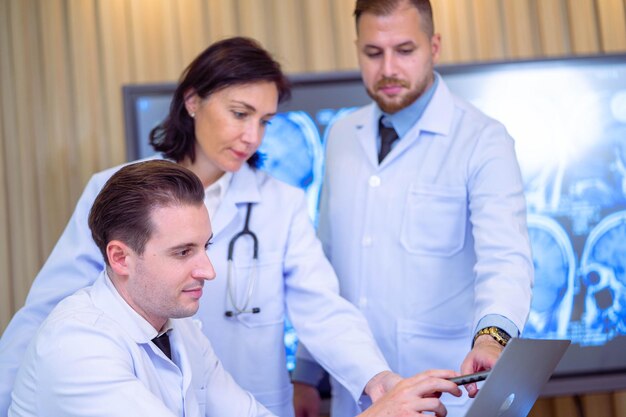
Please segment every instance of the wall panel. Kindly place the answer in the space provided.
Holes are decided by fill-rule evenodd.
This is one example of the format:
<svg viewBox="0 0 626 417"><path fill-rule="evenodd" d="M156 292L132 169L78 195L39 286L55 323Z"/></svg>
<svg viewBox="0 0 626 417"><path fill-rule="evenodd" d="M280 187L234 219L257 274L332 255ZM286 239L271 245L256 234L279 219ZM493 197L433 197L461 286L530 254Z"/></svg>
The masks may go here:
<svg viewBox="0 0 626 417"><path fill-rule="evenodd" d="M70 89L71 81L68 69L69 57L64 5L62 0L51 0L43 4L39 18L42 43L42 58L46 71L42 72L43 84L41 95L45 108L41 115L46 125L45 140L38 143L38 148L46 149L38 163L45 181L42 190L42 198L46 203L46 208L39 211L44 226L41 231L45 254L50 251L60 232L62 225L56 213L72 210L70 202L74 196L70 190L73 180L68 163L69 157L68 152L74 149L68 142L72 129L73 119L71 110L72 96L67 93ZM82 184L77 181L73 191L77 193Z"/></svg>
<svg viewBox="0 0 626 417"><path fill-rule="evenodd" d="M624 51L626 48L626 0L596 0L596 6L602 46L602 50L606 52L611 52Z"/></svg>
<svg viewBox="0 0 626 417"><path fill-rule="evenodd" d="M571 53L571 40L569 37L569 23L567 13L567 9L564 0L538 0L536 1L541 43L543 56L561 56Z"/></svg>
<svg viewBox="0 0 626 417"><path fill-rule="evenodd" d="M539 399L535 404L532 409L528 417L550 417L554 416L553 405L553 401L550 399Z"/></svg>
<svg viewBox="0 0 626 417"><path fill-rule="evenodd" d="M209 20L209 40L214 41L223 38L242 34L238 30L236 8L237 2L232 0L207 0L208 7L206 11Z"/></svg>
<svg viewBox="0 0 626 417"><path fill-rule="evenodd" d="M307 71L328 71L335 68L335 50L334 29L332 24L331 11L329 0L302 0L303 13L305 17L303 30L305 31L305 43L303 46L307 52Z"/></svg>
<svg viewBox="0 0 626 417"><path fill-rule="evenodd" d="M306 52L302 45L305 43L305 35L302 8L297 0L273 0L272 5L272 14L276 16L274 29L275 37L275 46L274 55L276 59L280 61L285 71L294 72L304 72L306 68Z"/></svg>
<svg viewBox="0 0 626 417"><path fill-rule="evenodd" d="M122 102L121 86L136 80L131 53L131 44L127 41L129 37L129 8L126 0L107 0L107 2L97 2L98 32L100 49L99 56L102 77L101 84L101 92L104 103L102 107L103 129L103 140L100 147L101 151L106 157L105 166L111 166L126 159L125 142L122 136L123 114L118 104ZM184 43L182 50L183 57L191 52L187 48L188 43ZM200 0L195 3L200 4Z"/></svg>
<svg viewBox="0 0 626 417"><path fill-rule="evenodd" d="M567 4L570 32L570 36L572 40L572 51L577 54L587 54L595 52L599 49L599 33L597 24L598 22L595 7L594 0L568 0Z"/></svg>
<svg viewBox="0 0 626 417"><path fill-rule="evenodd" d="M134 56L138 79L148 82L157 82L171 79L174 74L178 74L181 69L179 64L182 60L180 44L180 38L177 34L176 26L172 19L175 2L169 0L135 1L129 0L130 10L130 28L131 51Z"/></svg>
<svg viewBox="0 0 626 417"><path fill-rule="evenodd" d="M505 46L508 38L507 33L504 29L500 4L500 0L475 0L473 3L473 18L475 22L476 39L477 45L477 58L480 60L501 60L505 58L506 51ZM494 36L497 32L500 36Z"/></svg>
<svg viewBox="0 0 626 417"><path fill-rule="evenodd" d="M623 392L618 392L614 394L612 400L614 412L614 417L626 417L626 391L621 391Z"/></svg>
<svg viewBox="0 0 626 417"><path fill-rule="evenodd" d="M100 61L98 53L99 47L97 40L96 26L95 3L75 0L68 3L68 37L73 40L69 52L69 60L73 97L73 110L74 140L72 145L77 151L77 165L79 169L80 178L86 178L100 166L100 147L103 141L109 141L101 136L103 120L101 116L102 110L101 94L94 94L101 90L100 82L102 78Z"/></svg>
<svg viewBox="0 0 626 417"><path fill-rule="evenodd" d="M536 8L534 2L526 2L515 1L506 3L506 7L502 7L503 21L503 29L506 33L506 44L505 48L508 58L519 59L523 59L537 56L540 50L540 44L538 23L535 18L536 16Z"/></svg>
<svg viewBox="0 0 626 417"><path fill-rule="evenodd" d="M8 14L10 20L8 33L11 68L7 82L3 84L3 109L8 112L4 120L7 135L4 145L6 153L6 171L8 199L10 256L12 269L7 277L13 277L12 287L15 307L21 305L30 286L30 279L26 278L34 276L39 267L41 258L39 229L42 225L39 215L40 202L38 198L39 183L37 175L41 168L34 166L37 160L35 148L38 144L37 133L42 131L34 126L41 123L42 108L41 91L42 91L40 49L37 15L41 11L34 0L28 0L20 2L10 2Z"/></svg>
<svg viewBox="0 0 626 417"><path fill-rule="evenodd" d="M179 67L175 69L178 72L182 72L183 67L190 62L204 49L208 46L209 31L208 24L208 10L202 0L188 0L174 2L174 13L176 17L176 29L178 42L176 47L180 49L180 58Z"/></svg>
<svg viewBox="0 0 626 417"><path fill-rule="evenodd" d="M584 396L582 400L584 415L590 417L597 417L612 416L615 414L614 411L612 399L612 394L605 393L601 394L593 394Z"/></svg>
<svg viewBox="0 0 626 417"><path fill-rule="evenodd" d="M554 406L553 410L554 412L554 417L569 417L578 416L579 412L577 407L578 397L559 397L552 399ZM549 415L545 417L550 417Z"/></svg>
<svg viewBox="0 0 626 417"><path fill-rule="evenodd" d="M273 20L272 5L272 0L238 0L238 20L240 23L240 34L249 37L256 39L268 48L274 47L272 36L274 25L270 24Z"/></svg>
<svg viewBox="0 0 626 417"><path fill-rule="evenodd" d="M6 143L4 139L9 137L5 120L15 116L14 112L5 107L12 104L8 102L8 95L0 94L0 100L0 329L4 329L8 323L11 315L15 308L13 288L13 281L10 274L12 270L10 230L9 195L7 172L8 154L5 150ZM10 26L9 11L9 5L5 2L0 2L0 91L7 91L11 82L12 74L10 63L9 30Z"/></svg>
<svg viewBox="0 0 626 417"><path fill-rule="evenodd" d="M433 9L435 24L435 31L440 33L442 37L441 63L465 62L478 60L477 33L472 0L438 0L433 2Z"/></svg>
<svg viewBox="0 0 626 417"><path fill-rule="evenodd" d="M356 34L355 29L355 21L353 16L354 2L351 0L332 0L332 13L334 32L335 57L336 69L341 70L353 69L358 66L357 55L355 45Z"/></svg>

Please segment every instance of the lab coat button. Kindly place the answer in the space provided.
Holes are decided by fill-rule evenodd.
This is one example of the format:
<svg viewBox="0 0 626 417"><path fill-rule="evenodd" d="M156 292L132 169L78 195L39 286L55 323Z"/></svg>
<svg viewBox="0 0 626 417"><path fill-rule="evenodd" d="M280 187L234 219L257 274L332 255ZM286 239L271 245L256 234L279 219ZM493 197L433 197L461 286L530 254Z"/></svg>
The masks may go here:
<svg viewBox="0 0 626 417"><path fill-rule="evenodd" d="M367 236L362 238L362 246L364 247L368 247L372 245L373 240L371 237Z"/></svg>
<svg viewBox="0 0 626 417"><path fill-rule="evenodd" d="M365 308L367 305L367 299L366 297L362 297L359 299L359 303L358 303L360 308Z"/></svg>
<svg viewBox="0 0 626 417"><path fill-rule="evenodd" d="M379 176L374 175L369 178L369 183L370 187L376 187L380 186L381 182L381 180Z"/></svg>

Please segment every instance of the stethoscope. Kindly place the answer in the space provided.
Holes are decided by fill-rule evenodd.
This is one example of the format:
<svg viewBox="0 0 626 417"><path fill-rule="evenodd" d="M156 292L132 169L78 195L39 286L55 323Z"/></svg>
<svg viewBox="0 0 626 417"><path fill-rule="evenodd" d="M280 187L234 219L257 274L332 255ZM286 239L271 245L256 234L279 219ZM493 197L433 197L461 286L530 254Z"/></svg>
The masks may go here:
<svg viewBox="0 0 626 417"><path fill-rule="evenodd" d="M256 314L261 312L260 307L247 308L251 301L258 276L258 240L256 234L249 229L249 222L251 211L252 203L247 203L247 210L246 217L243 229L232 238L229 243L227 259L228 266L227 271L227 294L228 300L232 306L232 310L225 310L225 317L231 317L246 313ZM243 305L239 305L236 299L236 294L233 257L236 241L243 236L249 236L253 242L253 264L251 276L248 280L245 299Z"/></svg>

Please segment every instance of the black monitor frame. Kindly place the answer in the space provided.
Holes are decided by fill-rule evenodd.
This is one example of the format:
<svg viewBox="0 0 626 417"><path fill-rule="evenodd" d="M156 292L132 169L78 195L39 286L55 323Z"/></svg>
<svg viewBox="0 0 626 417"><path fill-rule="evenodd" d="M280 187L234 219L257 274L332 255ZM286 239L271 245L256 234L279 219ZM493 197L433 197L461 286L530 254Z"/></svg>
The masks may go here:
<svg viewBox="0 0 626 417"><path fill-rule="evenodd" d="M279 111L304 110L311 112L324 106L333 107L359 106L370 101L362 85L360 74L357 70L338 72L298 74L289 76L293 86L293 98L280 106ZM519 61L505 61L438 66L437 70L444 78L449 75L475 74L486 70L493 71L504 71L526 69L538 69L553 66L561 66L565 68L573 68L580 65L595 66L609 66L626 62L626 54L616 54L527 60ZM542 392L542 396L550 396L570 394L581 394L593 392L603 392L626 389L626 354L623 367L598 372L591 369L587 372L559 372L558 368ZM137 108L137 100L148 97L160 97L173 94L176 83L157 83L155 84L146 84L124 85L123 91L127 159L132 161L146 155L139 155L139 132ZM306 95L317 94L320 104L308 108ZM343 88L350 90L352 94L344 94ZM330 87L335 92L331 95L327 94ZM585 360L584 355L579 358Z"/></svg>

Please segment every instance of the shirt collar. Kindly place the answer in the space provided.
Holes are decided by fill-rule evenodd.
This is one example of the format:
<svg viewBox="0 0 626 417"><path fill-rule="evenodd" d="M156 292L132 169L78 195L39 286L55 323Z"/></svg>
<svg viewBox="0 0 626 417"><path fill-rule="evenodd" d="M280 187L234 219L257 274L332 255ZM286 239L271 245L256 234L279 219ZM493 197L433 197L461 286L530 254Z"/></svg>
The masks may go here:
<svg viewBox="0 0 626 417"><path fill-rule="evenodd" d="M206 193L213 192L217 193L221 201L226 192L230 184L233 174L232 172L224 172L224 174L216 181L212 184L208 186L205 190Z"/></svg>
<svg viewBox="0 0 626 417"><path fill-rule="evenodd" d="M209 212L209 217L212 219L220 204L223 199L230 184L233 174L230 172L225 172L219 179L210 185L205 189L205 204Z"/></svg>
<svg viewBox="0 0 626 417"><path fill-rule="evenodd" d="M418 99L408 106L393 114L388 114L379 110L381 114L385 116L386 121L390 122L400 137L401 138L415 125L422 116L425 110L432 98L437 88L439 81L439 74L435 72L434 77L434 82Z"/></svg>
<svg viewBox="0 0 626 417"><path fill-rule="evenodd" d="M140 339L144 341L152 340L153 338L171 330L174 328L172 319L168 319L160 333L144 318L129 305L118 292L106 271L105 271L104 284L116 301L120 303L120 308L124 311L125 315L131 320L134 325L134 328L138 330L141 334Z"/></svg>

